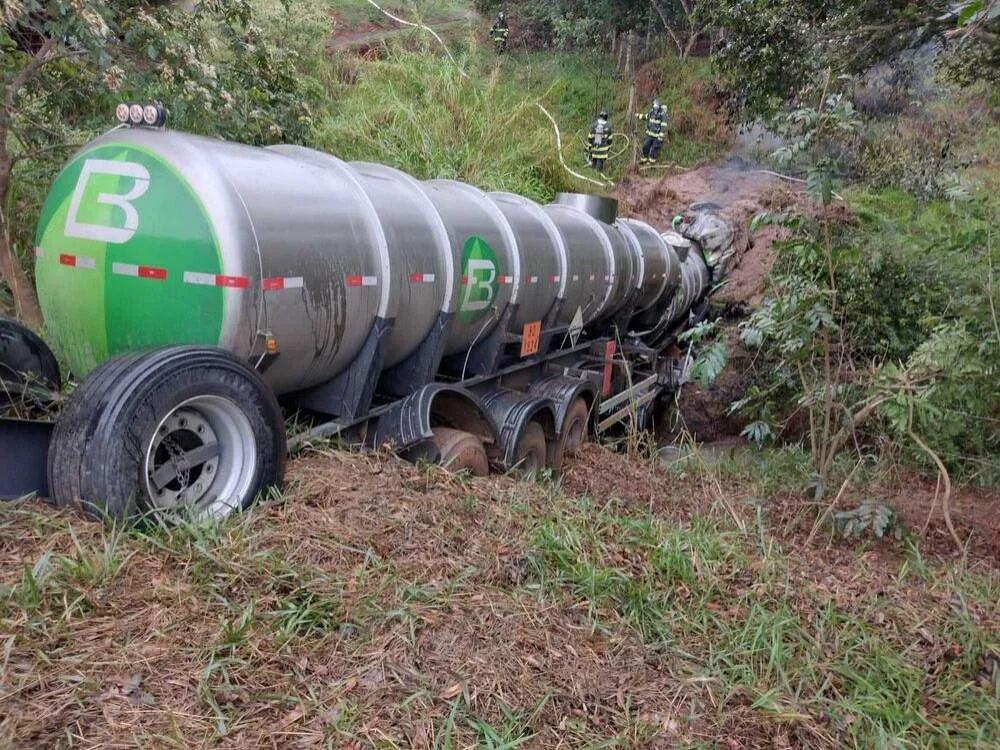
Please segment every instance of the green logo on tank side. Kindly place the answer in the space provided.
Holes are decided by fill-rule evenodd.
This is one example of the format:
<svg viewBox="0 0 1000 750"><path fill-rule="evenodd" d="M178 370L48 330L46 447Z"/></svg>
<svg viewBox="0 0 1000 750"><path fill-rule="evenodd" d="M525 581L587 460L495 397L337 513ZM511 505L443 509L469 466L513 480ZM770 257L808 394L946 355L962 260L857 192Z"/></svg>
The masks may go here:
<svg viewBox="0 0 1000 750"><path fill-rule="evenodd" d="M110 142L94 146L76 157L58 176L44 204L35 240L40 252L36 264L37 284L49 339L77 376L82 376L109 357L132 350L182 343L218 345L223 319L223 288L185 283L185 273L201 274L200 278L221 273L220 253L213 228L205 209L191 187L162 156L135 144Z"/></svg>
<svg viewBox="0 0 1000 750"><path fill-rule="evenodd" d="M459 320L465 324L473 323L483 317L489 310L499 291L499 264L495 252L484 239L478 236L471 236L464 244L462 258L462 272L463 282L460 292L461 302L458 315Z"/></svg>

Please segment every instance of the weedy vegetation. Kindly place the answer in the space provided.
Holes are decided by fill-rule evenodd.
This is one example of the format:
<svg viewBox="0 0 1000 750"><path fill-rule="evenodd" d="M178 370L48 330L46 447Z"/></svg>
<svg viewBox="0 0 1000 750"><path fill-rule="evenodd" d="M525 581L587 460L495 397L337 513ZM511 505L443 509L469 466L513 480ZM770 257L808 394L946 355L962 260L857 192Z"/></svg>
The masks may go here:
<svg viewBox="0 0 1000 750"><path fill-rule="evenodd" d="M742 453L711 467L696 453L667 469L589 445L560 478L527 483L506 477L471 481L435 469L323 450L294 463L288 492L218 526L187 522L110 529L29 503L0 508L1 742L14 745L251 744L265 737L286 746L463 747L635 746L713 747L720 736L737 737L744 746L873 747L990 747L1000 739L1000 672L997 663L1000 586L995 559L973 550L963 559L941 560L922 552L919 538L841 534L833 522L814 541L799 498L787 488L809 472L808 457L796 452Z"/></svg>

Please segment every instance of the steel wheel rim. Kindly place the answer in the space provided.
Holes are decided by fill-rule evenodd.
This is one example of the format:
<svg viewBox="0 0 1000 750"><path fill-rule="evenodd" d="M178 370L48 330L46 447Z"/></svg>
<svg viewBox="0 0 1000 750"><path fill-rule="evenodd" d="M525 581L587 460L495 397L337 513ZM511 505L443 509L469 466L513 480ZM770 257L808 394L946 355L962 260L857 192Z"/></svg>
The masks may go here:
<svg viewBox="0 0 1000 750"><path fill-rule="evenodd" d="M189 399L175 407L161 420L147 446L143 470L147 494L153 509L177 511L187 508L199 515L222 517L241 507L253 484L257 469L257 443L249 418L232 400L221 396L205 395Z"/></svg>

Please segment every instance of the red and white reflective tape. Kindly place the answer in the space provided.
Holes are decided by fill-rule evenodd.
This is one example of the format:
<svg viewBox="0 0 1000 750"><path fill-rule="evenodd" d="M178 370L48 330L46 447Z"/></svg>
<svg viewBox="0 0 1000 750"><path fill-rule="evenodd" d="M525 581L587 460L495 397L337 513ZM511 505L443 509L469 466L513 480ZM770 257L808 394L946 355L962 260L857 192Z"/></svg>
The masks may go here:
<svg viewBox="0 0 1000 750"><path fill-rule="evenodd" d="M537 284L539 279L537 276L528 276L526 279L526 283L530 285Z"/></svg>
<svg viewBox="0 0 1000 750"><path fill-rule="evenodd" d="M507 285L513 284L514 280L514 276L502 276L497 279L500 284Z"/></svg>
<svg viewBox="0 0 1000 750"><path fill-rule="evenodd" d="M557 275L554 275L550 277L550 282L553 283L560 283L561 281L561 277Z"/></svg>
<svg viewBox="0 0 1000 750"><path fill-rule="evenodd" d="M410 276L410 283L435 283L435 274L431 273L412 273Z"/></svg>
<svg viewBox="0 0 1000 750"><path fill-rule="evenodd" d="M572 281L574 282L578 282L580 278L579 275L573 275Z"/></svg>
<svg viewBox="0 0 1000 750"><path fill-rule="evenodd" d="M304 281L303 277L273 277L264 279L262 287L265 292L272 291L280 291L288 289L299 289L304 287Z"/></svg>
<svg viewBox="0 0 1000 750"><path fill-rule="evenodd" d="M162 268L143 266L132 264L114 262L112 265L112 273L118 275L164 281L167 277L167 270Z"/></svg>
<svg viewBox="0 0 1000 750"><path fill-rule="evenodd" d="M69 254L59 254L59 262L61 265L92 270L96 269L96 259L91 257L71 255Z"/></svg>
<svg viewBox="0 0 1000 750"><path fill-rule="evenodd" d="M592 282L595 281L596 277L596 275L594 274L590 274L589 280Z"/></svg>
<svg viewBox="0 0 1000 750"><path fill-rule="evenodd" d="M37 246L34 249L34 254L36 258L43 258L44 256L44 252L42 248Z"/></svg>
<svg viewBox="0 0 1000 750"><path fill-rule="evenodd" d="M372 287L377 286L378 280L376 276L370 276L352 275L346 277L345 282L348 287Z"/></svg>
<svg viewBox="0 0 1000 750"><path fill-rule="evenodd" d="M228 276L216 274L193 272L184 272L183 277L183 281L187 284L219 287L244 289L249 287L249 278L244 276Z"/></svg>

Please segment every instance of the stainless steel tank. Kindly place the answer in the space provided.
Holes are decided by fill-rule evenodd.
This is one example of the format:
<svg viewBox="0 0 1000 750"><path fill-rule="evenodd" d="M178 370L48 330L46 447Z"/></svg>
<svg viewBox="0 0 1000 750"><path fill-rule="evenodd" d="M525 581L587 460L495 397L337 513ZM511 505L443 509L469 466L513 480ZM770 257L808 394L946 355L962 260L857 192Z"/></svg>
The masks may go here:
<svg viewBox="0 0 1000 750"><path fill-rule="evenodd" d="M589 325L600 317L606 306L611 290L610 276L614 268L614 252L607 234L599 221L574 207L558 204L551 204L542 208L557 227L568 250L567 285L565 301L559 323L565 325L571 322L579 309L585 325Z"/></svg>
<svg viewBox="0 0 1000 750"><path fill-rule="evenodd" d="M541 206L523 197L488 193L449 179L421 182L388 166L346 162L303 147L254 148L180 133L139 128L114 130L85 146L58 176L43 210L36 242L38 289L53 343L79 377L115 353L178 342L217 345L253 362L276 347L279 354L263 374L278 394L307 388L335 378L357 357L378 318L395 321L385 341L384 367L398 364L415 351L442 313L453 318L444 347L447 354L463 353L490 334L512 304L518 304L513 326L545 319L561 299L557 325L568 325L579 309L586 324L611 318L635 297L641 311L664 301L679 266L671 250L642 222L604 223L577 206L596 206L614 221L609 202L562 198L572 204Z"/></svg>
<svg viewBox="0 0 1000 750"><path fill-rule="evenodd" d="M625 228L631 233L639 247L639 262L640 266L637 276L640 294L635 310L637 314L647 311L663 300L668 293L672 293L680 283L681 266L675 250L667 244L656 230L644 222L632 219L620 220Z"/></svg>
<svg viewBox="0 0 1000 750"><path fill-rule="evenodd" d="M708 268L699 252L689 252L681 265L681 284L665 313L664 318L674 324L682 320L697 300L707 291L710 280Z"/></svg>
<svg viewBox="0 0 1000 750"><path fill-rule="evenodd" d="M565 274L568 263L566 244L557 227L540 206L527 198L507 193L490 193L489 198L497 205L509 223L516 237L522 277L521 293L518 300L519 308L513 324L518 330L527 323L545 320L556 300L562 297L565 289Z"/></svg>
<svg viewBox="0 0 1000 750"><path fill-rule="evenodd" d="M394 325L390 334L385 365L390 367L405 359L420 345L440 313L453 313L457 307L459 285L457 275L461 260L453 252L447 230L439 214L417 180L398 170L378 164L352 163L351 167L377 212L392 254L398 291L393 308L398 325Z"/></svg>
<svg viewBox="0 0 1000 750"><path fill-rule="evenodd" d="M601 319L609 318L620 312L630 296L632 289L642 284L635 279L638 262L634 249L618 226L598 222L599 228L607 235L611 252L608 291L604 307L599 315Z"/></svg>
<svg viewBox="0 0 1000 750"><path fill-rule="evenodd" d="M434 180L420 184L443 220L460 273L455 319L445 343L445 354L462 353L488 335L499 322L508 304L517 302L521 291L521 270L516 238L509 223L495 203L482 191L470 185L450 180Z"/></svg>

